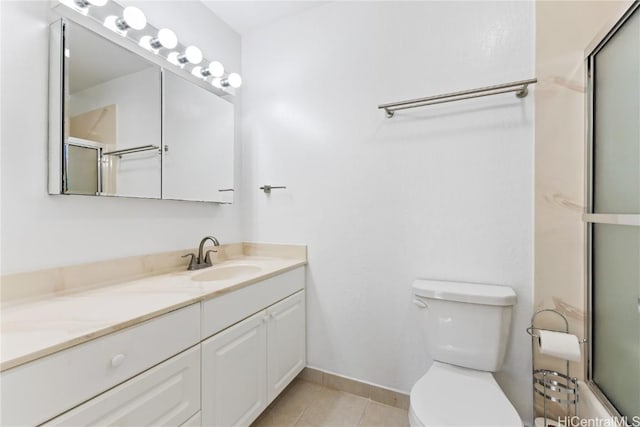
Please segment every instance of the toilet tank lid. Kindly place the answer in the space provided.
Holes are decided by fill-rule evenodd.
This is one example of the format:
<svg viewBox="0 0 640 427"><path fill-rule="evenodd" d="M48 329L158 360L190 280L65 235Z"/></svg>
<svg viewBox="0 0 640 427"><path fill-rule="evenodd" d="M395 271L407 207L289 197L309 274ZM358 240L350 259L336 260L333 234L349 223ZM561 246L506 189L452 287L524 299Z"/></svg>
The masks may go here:
<svg viewBox="0 0 640 427"><path fill-rule="evenodd" d="M508 306L515 305L517 297L514 291L511 287L485 284L436 280L420 279L416 279L413 283L413 292L418 296L427 298L460 302L468 303L503 306Z"/></svg>

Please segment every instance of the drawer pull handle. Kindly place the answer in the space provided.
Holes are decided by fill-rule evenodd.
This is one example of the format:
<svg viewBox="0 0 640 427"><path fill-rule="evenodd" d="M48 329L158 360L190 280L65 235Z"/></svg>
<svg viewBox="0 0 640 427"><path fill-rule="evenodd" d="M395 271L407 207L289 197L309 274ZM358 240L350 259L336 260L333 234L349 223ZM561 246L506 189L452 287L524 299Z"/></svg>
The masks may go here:
<svg viewBox="0 0 640 427"><path fill-rule="evenodd" d="M111 359L111 363L112 367L117 367L121 365L124 361L125 359L125 355L123 354L117 354Z"/></svg>

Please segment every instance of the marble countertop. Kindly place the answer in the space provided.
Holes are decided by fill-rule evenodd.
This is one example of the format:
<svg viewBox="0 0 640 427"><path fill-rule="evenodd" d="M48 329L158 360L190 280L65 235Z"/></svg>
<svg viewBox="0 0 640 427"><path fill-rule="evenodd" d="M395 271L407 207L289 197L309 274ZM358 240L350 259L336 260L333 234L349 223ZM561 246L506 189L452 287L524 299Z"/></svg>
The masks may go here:
<svg viewBox="0 0 640 427"><path fill-rule="evenodd" d="M241 255L221 262L208 269L193 271L179 271L77 292L30 301L2 308L0 324L1 337L0 360L0 372L53 353L125 328L182 307L220 295L296 268L306 264L306 259L271 256L253 256ZM248 272L231 279L208 281L195 281L190 278L213 269L232 265L252 265L260 268L259 272Z"/></svg>

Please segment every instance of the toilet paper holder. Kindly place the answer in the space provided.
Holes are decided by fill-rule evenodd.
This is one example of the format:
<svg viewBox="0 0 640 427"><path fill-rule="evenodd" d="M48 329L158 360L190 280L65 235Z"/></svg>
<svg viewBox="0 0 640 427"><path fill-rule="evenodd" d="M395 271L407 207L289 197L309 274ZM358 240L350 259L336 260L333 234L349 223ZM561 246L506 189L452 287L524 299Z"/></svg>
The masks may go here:
<svg viewBox="0 0 640 427"><path fill-rule="evenodd" d="M570 376L569 360L566 360L565 373L547 369L535 369L535 363L536 343L540 338L539 331L549 331L569 334L569 325L566 316L554 309L542 309L534 313L532 317L530 326L525 331L531 336L532 367L533 401L533 426L546 426L556 425L554 420L549 417L547 402L553 402L566 408L566 416L578 415L578 379ZM558 317L562 320L564 328L559 329L539 328L535 326L535 321L537 317L544 313L548 313ZM536 396L542 396L543 400L543 417L536 419ZM580 344L584 343L588 340L577 338ZM553 424L549 423L551 420Z"/></svg>
<svg viewBox="0 0 640 427"><path fill-rule="evenodd" d="M545 331L555 332L566 333L570 333L567 331L563 331L554 329L542 328L536 328L532 326L529 326L526 330L528 334L534 338L539 339L541 339L540 338L539 334L538 336L535 331L540 331L544 330ZM587 342L587 339L582 339L578 337L579 344L583 344Z"/></svg>

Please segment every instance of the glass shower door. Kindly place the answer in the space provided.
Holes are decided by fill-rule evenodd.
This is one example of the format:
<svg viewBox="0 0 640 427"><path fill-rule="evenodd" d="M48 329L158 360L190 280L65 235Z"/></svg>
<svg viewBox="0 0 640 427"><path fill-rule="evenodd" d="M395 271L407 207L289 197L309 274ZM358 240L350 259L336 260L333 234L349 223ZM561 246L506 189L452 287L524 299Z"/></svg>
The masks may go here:
<svg viewBox="0 0 640 427"><path fill-rule="evenodd" d="M64 194L96 195L100 193L100 180L101 176L100 165L100 148L70 142L65 144L64 151Z"/></svg>
<svg viewBox="0 0 640 427"><path fill-rule="evenodd" d="M590 305L591 343L590 378L618 412L629 420L636 416L640 417L640 9L636 3L625 17L589 57L590 87L590 126L591 138L589 170L590 198L586 218L590 225Z"/></svg>
<svg viewBox="0 0 640 427"><path fill-rule="evenodd" d="M593 262L592 266L593 294L592 312L593 318L593 343L592 378L620 414L630 417L640 416L640 314L637 307L640 293L640 227L605 224L593 224Z"/></svg>

